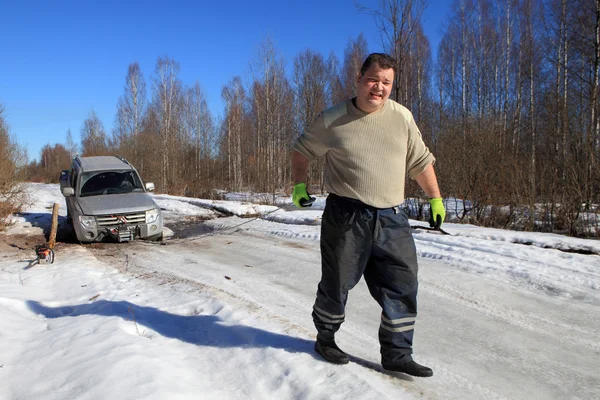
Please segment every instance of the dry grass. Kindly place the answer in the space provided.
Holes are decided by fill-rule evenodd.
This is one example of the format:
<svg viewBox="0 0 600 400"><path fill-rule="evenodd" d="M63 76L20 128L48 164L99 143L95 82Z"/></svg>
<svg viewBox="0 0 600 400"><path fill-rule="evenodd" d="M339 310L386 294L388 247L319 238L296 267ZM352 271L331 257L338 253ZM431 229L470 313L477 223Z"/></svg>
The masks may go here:
<svg viewBox="0 0 600 400"><path fill-rule="evenodd" d="M4 115L4 106L0 103L0 206L0 231L4 230L10 222L9 218L11 214L17 213L21 211L27 200L27 196L24 187L19 183L23 180L24 166L26 165L27 157L26 151L18 145L16 139L11 135L9 126L5 120Z"/></svg>
<svg viewBox="0 0 600 400"><path fill-rule="evenodd" d="M19 213L22 209L22 205L15 205L10 202L6 201L0 201L0 231L4 230L9 226L10 222L10 218L9 218L12 214Z"/></svg>

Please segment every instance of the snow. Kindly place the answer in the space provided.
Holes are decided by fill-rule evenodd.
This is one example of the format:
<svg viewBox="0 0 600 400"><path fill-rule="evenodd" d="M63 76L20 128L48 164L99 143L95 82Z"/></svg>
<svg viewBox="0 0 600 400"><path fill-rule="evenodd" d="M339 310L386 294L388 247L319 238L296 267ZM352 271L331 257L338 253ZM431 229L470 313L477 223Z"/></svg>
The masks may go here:
<svg viewBox="0 0 600 400"><path fill-rule="evenodd" d="M271 207L251 202L265 200L245 194L227 194L227 200L206 200L163 195L153 196L164 212L168 240L161 244L139 241L122 244L83 245L59 242L54 263L32 265L33 248L15 244L22 235L38 235L49 228L52 203L60 203L60 223L64 227L66 207L57 185L28 184L35 202L14 219L15 225L2 235L6 244L0 251L0 399L266 399L567 399L600 399L600 255L600 242L548 234L506 231L445 222L443 227L450 235L414 229L420 267L419 315L415 332L415 360L435 369L433 378L421 379L383 371L379 365L378 328L380 311L362 281L350 293L345 322L337 336L339 346L351 355L351 363L340 367L323 362L313 351L314 329L310 314L320 274L319 229L325 199L319 197L311 209L297 211L286 198L271 198ZM424 222L411 221L415 228Z"/></svg>

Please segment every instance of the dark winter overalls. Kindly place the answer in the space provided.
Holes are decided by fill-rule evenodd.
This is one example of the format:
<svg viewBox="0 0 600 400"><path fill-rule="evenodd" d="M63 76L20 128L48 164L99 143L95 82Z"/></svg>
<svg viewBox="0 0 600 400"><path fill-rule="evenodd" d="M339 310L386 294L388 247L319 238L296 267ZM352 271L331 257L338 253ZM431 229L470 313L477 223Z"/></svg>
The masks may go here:
<svg viewBox="0 0 600 400"><path fill-rule="evenodd" d="M397 207L381 209L375 208L356 200L329 194L322 219L321 236L322 274L312 315L320 340L332 340L345 318L345 307L349 290L355 286L363 275L373 298L381 305L382 311L379 333L382 361L392 363L412 353L413 328L417 313L417 273L418 269L415 246L407 216Z"/></svg>

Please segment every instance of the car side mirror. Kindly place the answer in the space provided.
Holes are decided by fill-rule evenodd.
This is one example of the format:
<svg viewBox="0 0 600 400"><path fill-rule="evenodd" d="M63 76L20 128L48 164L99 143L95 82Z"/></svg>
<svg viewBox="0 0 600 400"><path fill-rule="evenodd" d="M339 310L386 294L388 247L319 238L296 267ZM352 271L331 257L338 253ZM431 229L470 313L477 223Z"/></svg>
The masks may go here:
<svg viewBox="0 0 600 400"><path fill-rule="evenodd" d="M155 190L155 186L154 183L150 182L147 182L145 185L146 190L149 191L153 191Z"/></svg>
<svg viewBox="0 0 600 400"><path fill-rule="evenodd" d="M62 194L66 197L75 195L74 194L74 189L71 187L63 187L61 190Z"/></svg>

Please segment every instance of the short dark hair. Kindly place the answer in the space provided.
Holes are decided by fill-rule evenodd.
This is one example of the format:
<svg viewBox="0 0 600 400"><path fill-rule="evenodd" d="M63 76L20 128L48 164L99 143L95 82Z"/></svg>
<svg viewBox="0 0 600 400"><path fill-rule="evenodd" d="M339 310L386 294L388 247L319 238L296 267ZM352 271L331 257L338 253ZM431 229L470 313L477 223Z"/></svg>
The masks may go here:
<svg viewBox="0 0 600 400"><path fill-rule="evenodd" d="M360 72L362 77L365 73L373 64L382 69L393 69L395 76L396 72L396 67L397 63L395 59L389 55L384 53L372 53L367 57L362 66Z"/></svg>

